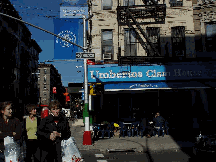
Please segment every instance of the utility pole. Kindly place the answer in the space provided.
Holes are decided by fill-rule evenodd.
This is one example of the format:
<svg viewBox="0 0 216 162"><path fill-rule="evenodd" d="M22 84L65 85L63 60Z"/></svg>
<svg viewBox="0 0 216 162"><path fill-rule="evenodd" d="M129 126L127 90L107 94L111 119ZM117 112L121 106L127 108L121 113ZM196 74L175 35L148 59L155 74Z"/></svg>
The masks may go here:
<svg viewBox="0 0 216 162"><path fill-rule="evenodd" d="M88 72L87 67L87 60L88 59L84 58L84 102L85 100L84 105L83 117L85 117L85 121L84 119L85 125L85 130L83 136L83 145L92 145L91 132L89 126L89 103L88 96L89 98L88 93L88 79L87 70ZM87 53L87 49L86 44L87 44L86 31L86 18L87 17L83 16L83 35L84 33L83 41L84 41L83 45L84 53Z"/></svg>

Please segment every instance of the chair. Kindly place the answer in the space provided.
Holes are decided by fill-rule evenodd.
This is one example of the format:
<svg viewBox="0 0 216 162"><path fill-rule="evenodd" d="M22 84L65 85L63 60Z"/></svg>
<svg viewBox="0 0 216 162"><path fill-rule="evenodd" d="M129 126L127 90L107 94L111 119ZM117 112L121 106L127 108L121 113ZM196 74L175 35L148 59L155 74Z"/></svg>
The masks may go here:
<svg viewBox="0 0 216 162"><path fill-rule="evenodd" d="M136 132L136 136L138 137L139 129L140 128L138 128L140 123L138 122L133 122L131 127L132 129L131 128L132 133L132 137L134 137L134 133Z"/></svg>
<svg viewBox="0 0 216 162"><path fill-rule="evenodd" d="M157 124L159 125L159 128L156 128L156 126L153 132L153 133L155 137L157 131L158 134L158 138L160 135L160 131L162 131L162 137L164 137L164 124L162 123Z"/></svg>
<svg viewBox="0 0 216 162"><path fill-rule="evenodd" d="M105 130L105 132L109 133L108 134L108 137L111 138L111 134L113 136L114 131L111 124L108 124Z"/></svg>
<svg viewBox="0 0 216 162"><path fill-rule="evenodd" d="M125 137L125 132L127 132L127 128L126 128L125 124L122 123L124 122L120 122L119 124L120 128L120 132L119 137L119 139L122 133L123 137Z"/></svg>
<svg viewBox="0 0 216 162"><path fill-rule="evenodd" d="M168 124L169 124L166 120L165 123L165 127L164 128L166 132L166 135L169 135L168 130L169 129Z"/></svg>
<svg viewBox="0 0 216 162"><path fill-rule="evenodd" d="M145 125L144 127L143 123L140 123L139 127L141 135L141 138L143 138L145 129Z"/></svg>

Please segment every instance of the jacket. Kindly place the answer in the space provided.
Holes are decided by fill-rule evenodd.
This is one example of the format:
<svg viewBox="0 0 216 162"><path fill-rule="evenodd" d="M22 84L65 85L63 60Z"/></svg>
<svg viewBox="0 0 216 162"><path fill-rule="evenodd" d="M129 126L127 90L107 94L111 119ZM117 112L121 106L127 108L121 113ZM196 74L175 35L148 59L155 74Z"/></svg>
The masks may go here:
<svg viewBox="0 0 216 162"><path fill-rule="evenodd" d="M159 116L153 119L153 120L155 124L155 127L159 127L162 122L163 126L165 123L165 119L161 116Z"/></svg>
<svg viewBox="0 0 216 162"><path fill-rule="evenodd" d="M63 139L67 139L71 137L71 134L68 119L67 121L66 117L61 114L59 114L59 120L57 124L54 121L54 116L52 115L47 116L46 118L42 119L39 126L38 127L36 135L37 133L37 135L40 140L41 156L39 157L41 157L40 161L43 162L46 160L50 161L49 157L52 156L54 156L57 161L57 162L61 162L62 161L61 156L61 142ZM56 137L56 140L54 141L50 140L50 135L53 131L57 131L57 132L61 133L61 137Z"/></svg>
<svg viewBox="0 0 216 162"><path fill-rule="evenodd" d="M0 136L0 150L3 151L4 151L4 138L8 136L13 137L15 141L19 141L21 137L22 132L21 123L19 120L19 119L13 117L9 119L8 123L6 124L5 120L1 117L0 118L0 133L1 131ZM15 134L17 135L13 136L13 132L17 133Z"/></svg>

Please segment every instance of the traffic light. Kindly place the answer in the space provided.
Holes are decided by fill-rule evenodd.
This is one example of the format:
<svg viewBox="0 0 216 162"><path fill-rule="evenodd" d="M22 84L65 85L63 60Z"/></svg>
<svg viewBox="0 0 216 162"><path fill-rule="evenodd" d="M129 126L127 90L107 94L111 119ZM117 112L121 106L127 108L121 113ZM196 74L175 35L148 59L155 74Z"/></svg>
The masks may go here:
<svg viewBox="0 0 216 162"><path fill-rule="evenodd" d="M104 92L104 84L98 83L96 83L95 86L94 90L95 88L95 93L100 95L101 94Z"/></svg>
<svg viewBox="0 0 216 162"><path fill-rule="evenodd" d="M95 92L94 84L93 84L89 86L89 94L92 95L96 95Z"/></svg>
<svg viewBox="0 0 216 162"><path fill-rule="evenodd" d="M94 83L90 85L89 88L89 94L92 95L101 95L104 91L104 85L100 83Z"/></svg>

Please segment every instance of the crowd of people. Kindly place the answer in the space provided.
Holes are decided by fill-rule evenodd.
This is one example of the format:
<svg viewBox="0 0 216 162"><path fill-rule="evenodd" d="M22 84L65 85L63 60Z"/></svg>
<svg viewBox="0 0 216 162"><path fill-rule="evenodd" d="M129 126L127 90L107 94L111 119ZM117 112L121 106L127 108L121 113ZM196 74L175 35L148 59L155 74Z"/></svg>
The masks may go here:
<svg viewBox="0 0 216 162"><path fill-rule="evenodd" d="M13 104L12 102L4 102L0 103L0 109L1 113L0 122L0 162L5 162L4 149L5 149L4 144L4 138L8 136L13 137L14 141L21 146L24 140L26 143L26 156L24 161L30 162L32 157L34 158L34 162L62 162L61 151L61 140L70 138L71 134L68 120L66 118L61 112L60 114L61 106L59 101L51 101L49 105L49 115L45 118L41 119L36 116L36 110L37 106L33 104L26 105L26 108L29 113L29 115L24 119L22 124L18 118L12 116L12 112Z"/></svg>

